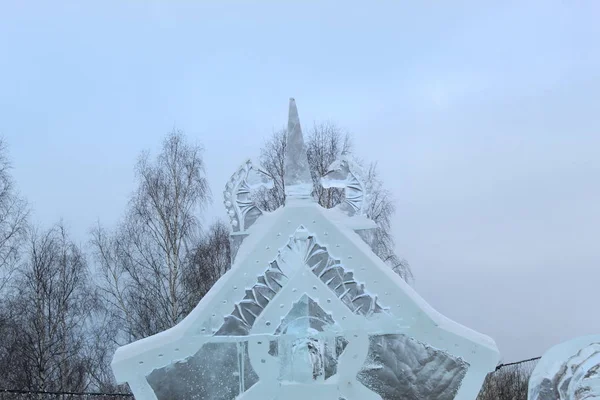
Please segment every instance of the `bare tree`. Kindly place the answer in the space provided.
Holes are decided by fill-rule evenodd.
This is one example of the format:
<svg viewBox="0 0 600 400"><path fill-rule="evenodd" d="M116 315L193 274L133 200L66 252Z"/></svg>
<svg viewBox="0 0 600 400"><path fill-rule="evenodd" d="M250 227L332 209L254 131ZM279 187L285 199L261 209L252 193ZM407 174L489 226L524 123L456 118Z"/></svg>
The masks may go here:
<svg viewBox="0 0 600 400"><path fill-rule="evenodd" d="M11 165L8 158L6 145L4 141L0 140L0 293L9 280L16 267L17 261L19 254L19 248L23 242L26 228L27 219L29 212L28 207L24 199L20 197L16 190L13 180L10 174Z"/></svg>
<svg viewBox="0 0 600 400"><path fill-rule="evenodd" d="M395 242L391 230L391 220L395 212L395 206L390 192L384 188L381 179L379 178L376 163L371 163L367 171L366 180L370 186L371 198L367 215L378 224L378 229L374 230L369 240L369 242L375 254L378 256L406 281L411 282L413 278L412 272L410 266L406 260L398 256L395 251Z"/></svg>
<svg viewBox="0 0 600 400"><path fill-rule="evenodd" d="M189 312L190 294L186 289L183 280L199 236L200 224L196 213L209 201L209 190L205 176L201 147L187 143L181 131L172 131L165 139L161 152L155 160L151 160L147 152L141 156L136 169L138 187L132 197L124 219L114 232L109 232L99 226L92 233L92 245L100 268L103 281L102 288L105 299L114 311L113 315L125 336L122 340L129 341L152 335L175 325Z"/></svg>
<svg viewBox="0 0 600 400"><path fill-rule="evenodd" d="M286 139L286 129L274 132L270 138L266 141L261 149L260 158L260 166L262 170L274 183L272 189L264 189L260 190L255 194L257 202L260 208L266 211L273 211L285 203L285 181L284 177L285 167Z"/></svg>
<svg viewBox="0 0 600 400"><path fill-rule="evenodd" d="M320 205L327 208L334 207L342 201L344 194L343 189L333 188L323 188L320 183L320 179L326 174L329 166L345 152L349 152L352 148L352 140L349 134L344 132L336 125L331 123L314 124L308 135L306 142L308 160L313 181L313 196ZM395 245L391 231L391 222L395 209L390 192L384 188L381 180L377 172L376 164L371 164L367 169L367 173L365 177L366 183L370 186L371 200L367 215L377 223L378 227L367 239L375 253L406 281L410 282L413 277L409 264L395 253ZM254 195L258 204L263 210L273 211L285 203L285 184L284 175L286 144L286 130L281 130L276 132L266 141L261 150L260 159L260 169L275 182L273 188L260 190Z"/></svg>
<svg viewBox="0 0 600 400"><path fill-rule="evenodd" d="M338 204L342 201L344 193L343 189L335 188L325 188L321 185L320 180L327 172L330 165L344 153L348 152L352 149L351 136L347 133L343 133L340 128L331 123L327 122L314 125L310 133L307 144L307 155L313 181L313 195L316 199L323 207L330 208Z"/></svg>
<svg viewBox="0 0 600 400"><path fill-rule="evenodd" d="M117 385L110 365L117 347L115 339L118 335L120 329L115 318L113 318L113 313L106 303L102 301L102 296L97 296L98 301L94 315L90 318L89 327L86 331L86 344L83 350L83 356L88 362L86 368L87 377L89 384L89 390L104 393L129 393L129 389L127 385Z"/></svg>
<svg viewBox="0 0 600 400"><path fill-rule="evenodd" d="M24 253L24 260L11 282L12 292L8 302L11 312L9 335L3 338L4 353L7 358L2 361L11 363L3 368L8 387L31 390L84 391L89 383L87 372L89 361L85 356L86 336L88 323L97 305L95 291L90 284L87 262L81 249L70 240L63 225L59 224L45 232L34 228L29 229L27 246Z"/></svg>
<svg viewBox="0 0 600 400"><path fill-rule="evenodd" d="M186 269L184 277L187 292L190 293L188 306L190 310L198 303L222 275L223 275L231 268L231 258L229 237L230 231L228 225L221 221L217 221L211 225L191 254L190 267Z"/></svg>
<svg viewBox="0 0 600 400"><path fill-rule="evenodd" d="M7 147L4 141L0 139L0 336L3 340L0 344L0 368L3 372L0 376L0 385L5 387L18 372L14 370L14 365L17 361L17 354L18 344L15 339L19 338L21 334L15 323L16 319L19 315L12 305L11 295L13 295L11 282L15 279L20 255L26 238L26 228L29 211L27 204L17 191L11 175L11 164L9 160Z"/></svg>

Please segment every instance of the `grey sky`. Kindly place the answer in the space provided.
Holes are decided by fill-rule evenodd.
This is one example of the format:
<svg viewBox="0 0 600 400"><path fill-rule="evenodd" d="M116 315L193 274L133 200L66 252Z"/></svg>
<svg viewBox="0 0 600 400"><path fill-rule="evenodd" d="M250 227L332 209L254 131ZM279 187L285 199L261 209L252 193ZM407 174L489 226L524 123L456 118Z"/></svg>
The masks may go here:
<svg viewBox="0 0 600 400"><path fill-rule="evenodd" d="M600 101L600 3L593 1L556 1L458 2L421 1L402 6L397 2L253 2L203 1L157 2L133 0L92 2L3 2L0 6L0 133L8 142L18 185L35 210L35 220L47 225L63 217L81 243L97 219L110 226L120 217L133 186L133 165L141 149L158 149L164 134L176 126L204 145L208 176L215 198L206 220L222 215L220 190L232 172L247 157L256 157L263 138L286 123L288 97L295 96L305 131L314 121L333 120L354 134L357 156L378 162L384 179L396 198L398 208L394 228L399 252L410 261L416 276L416 288L439 312L495 338L506 361L536 356L554 344L574 336L600 332L598 285L600 278Z"/></svg>

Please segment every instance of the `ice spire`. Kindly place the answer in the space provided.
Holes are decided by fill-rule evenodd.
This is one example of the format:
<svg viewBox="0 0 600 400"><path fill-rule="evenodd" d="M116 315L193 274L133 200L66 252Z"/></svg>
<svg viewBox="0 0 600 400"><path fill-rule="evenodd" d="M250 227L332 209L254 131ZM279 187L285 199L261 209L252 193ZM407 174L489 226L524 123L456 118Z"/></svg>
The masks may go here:
<svg viewBox="0 0 600 400"><path fill-rule="evenodd" d="M311 194L313 187L312 179L310 173L305 144L303 138L297 108L294 98L290 98L287 134L287 144L284 171L284 180L286 197L291 198L311 198Z"/></svg>

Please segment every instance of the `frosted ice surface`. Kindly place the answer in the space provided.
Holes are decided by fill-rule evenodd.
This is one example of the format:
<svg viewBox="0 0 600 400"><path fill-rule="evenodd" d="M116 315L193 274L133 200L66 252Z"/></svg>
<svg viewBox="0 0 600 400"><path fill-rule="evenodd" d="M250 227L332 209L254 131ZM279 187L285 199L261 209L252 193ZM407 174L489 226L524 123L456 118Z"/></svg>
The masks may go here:
<svg viewBox="0 0 600 400"><path fill-rule="evenodd" d="M369 354L359 375L359 381L386 400L405 399L426 399L449 400L454 399L469 366L465 361L438 349L433 348L405 335L374 335L370 337Z"/></svg>
<svg viewBox="0 0 600 400"><path fill-rule="evenodd" d="M253 369L249 359L247 343L243 341L238 343L207 343L194 355L174 364L152 371L146 378L155 393L158 400L188 399L195 400L231 400L243 393L258 381L258 377Z"/></svg>
<svg viewBox="0 0 600 400"><path fill-rule="evenodd" d="M289 313L284 318L274 334L280 338L271 342L269 354L281 357L279 379L283 381L310 383L314 381L323 381L336 373L337 363L337 358L341 352L341 339L339 335L340 329L336 324L331 316L327 313L310 297L303 295L293 306Z"/></svg>
<svg viewBox="0 0 600 400"><path fill-rule="evenodd" d="M287 133L284 180L286 188L286 195L293 197L302 197L306 198L310 197L313 188L305 145L295 101L292 97L289 104L289 115Z"/></svg>
<svg viewBox="0 0 600 400"><path fill-rule="evenodd" d="M538 363L529 381L528 400L569 400L600 399L600 335L577 338L560 344L547 351Z"/></svg>

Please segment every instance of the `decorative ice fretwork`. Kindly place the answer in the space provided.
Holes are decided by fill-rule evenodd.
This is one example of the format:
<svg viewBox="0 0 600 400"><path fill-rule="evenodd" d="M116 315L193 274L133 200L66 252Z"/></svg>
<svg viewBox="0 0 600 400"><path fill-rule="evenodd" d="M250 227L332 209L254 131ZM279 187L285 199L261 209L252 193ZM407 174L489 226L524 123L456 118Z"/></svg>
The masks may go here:
<svg viewBox="0 0 600 400"><path fill-rule="evenodd" d="M277 261L273 261L262 275L258 277L256 282L250 289L246 289L244 298L234 305L234 309L231 314L227 315L223 324L215 334L218 335L233 335L242 336L249 335L255 320L284 285L288 280L288 276L285 275L279 267Z"/></svg>
<svg viewBox="0 0 600 400"><path fill-rule="evenodd" d="M266 178L265 174L258 172L253 166L250 160L248 160L240 166L227 183L224 193L224 203L229 216L233 232L245 232L263 213L252 198L252 191L261 187L270 188L273 186L273 182Z"/></svg>
<svg viewBox="0 0 600 400"><path fill-rule="evenodd" d="M274 212L262 213L252 201L251 192L255 186L266 184L248 162L239 169L227 186L226 205L235 224L232 238L237 238L236 256L230 270L222 276L188 316L171 329L119 348L114 357L112 367L118 382L129 384L137 400L205 399L210 400L304 400L308 399L381 400L403 399L474 400L485 377L496 365L500 355L493 340L461 326L440 315L378 257L356 232L377 227L366 216L365 187L347 155L331 167L323 184L346 189L346 201L336 210L325 210L310 197L312 188L296 106L291 100L288 137L292 144L285 162L293 167L286 181L286 204Z"/></svg>
<svg viewBox="0 0 600 400"><path fill-rule="evenodd" d="M355 280L352 271L346 271L341 261L332 257L324 246L320 245L316 240L314 236L310 236L309 232L302 226L296 231L296 237L287 244L286 248L287 252L292 252L303 255L306 264L313 274L319 278L353 313L369 317L377 313L383 312L382 306L378 303L376 295L371 294L366 291L364 283L360 283Z"/></svg>
<svg viewBox="0 0 600 400"><path fill-rule="evenodd" d="M344 199L337 207L349 216L360 215L366 215L369 207L370 195L369 187L364 178L364 173L361 166L353 160L349 154L343 153L340 159L333 162L329 167L327 172L321 179L321 183L324 188L332 188L332 187L344 189Z"/></svg>
<svg viewBox="0 0 600 400"><path fill-rule="evenodd" d="M536 366L530 378L528 400L583 400L600 399L600 335L577 338L555 346L546 352Z"/></svg>

